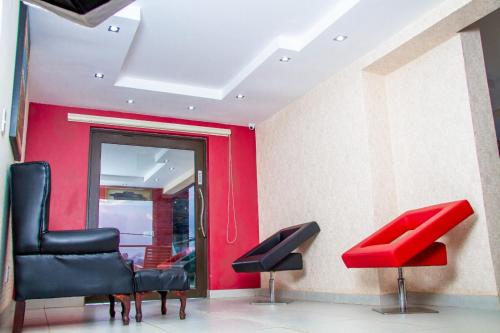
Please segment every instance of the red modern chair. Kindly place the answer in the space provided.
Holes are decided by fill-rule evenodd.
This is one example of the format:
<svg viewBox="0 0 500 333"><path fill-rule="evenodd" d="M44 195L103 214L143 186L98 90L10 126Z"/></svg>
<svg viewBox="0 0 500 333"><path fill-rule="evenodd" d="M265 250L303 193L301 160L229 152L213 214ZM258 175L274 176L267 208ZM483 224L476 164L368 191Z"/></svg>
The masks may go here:
<svg viewBox="0 0 500 333"><path fill-rule="evenodd" d="M398 286L399 308L382 308L373 310L384 314L401 313L436 312L429 309L407 306L406 292L402 267L421 266L442 266L447 264L446 245L435 241L474 213L473 209L467 200L461 200L432 206L406 212L392 221L370 236L343 254L342 258L347 268L374 268L393 267L398 268Z"/></svg>
<svg viewBox="0 0 500 333"><path fill-rule="evenodd" d="M194 248L186 248L186 249L180 252L173 256L169 259L157 265L157 268L162 269L168 269L176 265L176 263L187 257L188 255L194 251Z"/></svg>

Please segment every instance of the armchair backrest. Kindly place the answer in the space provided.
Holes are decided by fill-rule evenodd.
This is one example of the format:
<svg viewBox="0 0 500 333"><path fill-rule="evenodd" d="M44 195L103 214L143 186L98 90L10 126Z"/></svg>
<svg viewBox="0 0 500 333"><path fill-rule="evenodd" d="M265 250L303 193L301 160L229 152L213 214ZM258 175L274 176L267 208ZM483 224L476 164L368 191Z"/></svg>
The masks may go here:
<svg viewBox="0 0 500 333"><path fill-rule="evenodd" d="M48 229L49 206L50 200L50 168L48 163L44 162L30 162L11 165L11 174L10 195L12 211L12 222L14 254L31 254L40 252L40 244L41 234Z"/></svg>

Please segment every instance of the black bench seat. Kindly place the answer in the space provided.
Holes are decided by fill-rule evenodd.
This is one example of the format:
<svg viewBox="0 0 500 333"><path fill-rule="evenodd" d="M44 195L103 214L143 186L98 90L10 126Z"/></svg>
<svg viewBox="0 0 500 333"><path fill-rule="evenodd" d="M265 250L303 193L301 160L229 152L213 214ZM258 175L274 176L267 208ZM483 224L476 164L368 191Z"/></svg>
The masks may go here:
<svg viewBox="0 0 500 333"><path fill-rule="evenodd" d="M179 297L181 305L180 307L179 316L182 321L186 316L185 310L187 298L186 290L189 290L189 285L188 274L183 268L177 267L173 267L169 269L147 269L139 270L134 273L134 290L135 294L136 322L142 322L142 300L145 293L150 292L158 292L161 297L161 311L162 315L165 315L167 311L166 304L167 295L169 291L173 292ZM110 296L110 313L113 318L114 316L114 300Z"/></svg>
<svg viewBox="0 0 500 333"><path fill-rule="evenodd" d="M186 296L186 292L189 288L188 274L184 269L175 267L170 269L147 269L137 271L134 276L135 288L136 322L142 322L142 311L141 306L143 295L147 292L155 291L159 293L161 297L161 311L162 315L165 315L167 311L166 304L167 295L168 291L172 291L179 297L181 304L179 312L179 316L181 320L184 320L186 316L185 310L187 297Z"/></svg>

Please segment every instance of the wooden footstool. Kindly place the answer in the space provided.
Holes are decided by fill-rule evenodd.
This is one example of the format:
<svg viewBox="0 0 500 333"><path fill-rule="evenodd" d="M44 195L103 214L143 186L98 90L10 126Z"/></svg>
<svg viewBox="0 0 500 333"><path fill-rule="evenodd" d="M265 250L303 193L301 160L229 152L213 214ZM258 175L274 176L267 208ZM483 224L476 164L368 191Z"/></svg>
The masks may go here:
<svg viewBox="0 0 500 333"><path fill-rule="evenodd" d="M137 271L134 276L135 284L135 294L136 322L142 322L142 310L141 306L143 295L147 292L157 291L161 296L161 311L162 315L165 315L167 311L166 305L167 293L170 291L174 292L180 299L181 306L180 307L179 316L182 321L186 316L185 310L187 297L186 292L189 288L188 274L183 268L172 268L170 269L149 269Z"/></svg>

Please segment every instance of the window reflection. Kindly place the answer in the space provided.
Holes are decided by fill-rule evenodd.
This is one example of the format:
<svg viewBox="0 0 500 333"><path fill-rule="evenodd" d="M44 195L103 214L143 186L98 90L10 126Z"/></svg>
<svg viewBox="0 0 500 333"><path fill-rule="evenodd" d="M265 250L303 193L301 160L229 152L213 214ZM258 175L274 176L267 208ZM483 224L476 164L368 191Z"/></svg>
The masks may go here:
<svg viewBox="0 0 500 333"><path fill-rule="evenodd" d="M110 144L103 144L101 152L101 165L99 215L99 227L113 227L120 230L120 249L124 258L133 260L135 269L168 268L174 266L184 267L189 275L191 288L196 289L195 233L194 158L194 151Z"/></svg>

